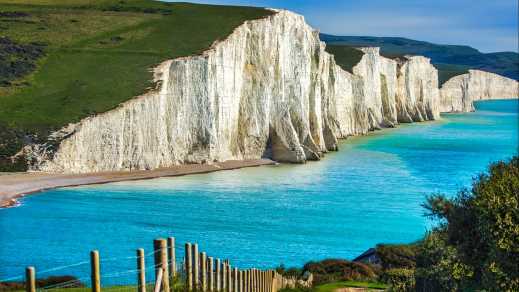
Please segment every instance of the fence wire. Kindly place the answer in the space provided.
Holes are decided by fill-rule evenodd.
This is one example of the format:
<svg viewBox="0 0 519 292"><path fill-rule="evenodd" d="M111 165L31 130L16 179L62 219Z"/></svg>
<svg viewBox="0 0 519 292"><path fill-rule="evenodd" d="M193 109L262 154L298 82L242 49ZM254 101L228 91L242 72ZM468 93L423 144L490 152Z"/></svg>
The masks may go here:
<svg viewBox="0 0 519 292"><path fill-rule="evenodd" d="M93 287L97 287L96 283L100 283L102 291L117 292L153 292L157 289L163 292L165 286L169 286L169 292L192 290L243 292L274 292L277 281L284 287L297 280L283 278L272 270L262 271L255 269L244 270L234 266L227 260L222 260L211 256L198 250L198 244L187 244L183 246L175 245L174 250L169 246L161 245L165 250L159 248L145 254L143 250L138 251L135 256L102 258L97 252L92 252L90 261L84 261L34 272L31 277L30 272L23 276L16 276L0 280L0 284L11 283L11 286L2 285L2 291L16 291L23 290L28 283L33 283L26 277L35 278L35 287L36 291L69 292L80 292L93 291ZM156 275L158 273L166 272L160 287L156 287ZM82 270L64 277L63 273Z"/></svg>

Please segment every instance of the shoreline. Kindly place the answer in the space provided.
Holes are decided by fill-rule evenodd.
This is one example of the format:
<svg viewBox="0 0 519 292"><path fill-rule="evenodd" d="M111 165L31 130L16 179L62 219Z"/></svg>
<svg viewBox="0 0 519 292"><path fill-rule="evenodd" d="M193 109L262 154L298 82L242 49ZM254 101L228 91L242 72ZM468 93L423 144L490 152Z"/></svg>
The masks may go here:
<svg viewBox="0 0 519 292"><path fill-rule="evenodd" d="M232 160L210 164L189 164L151 170L105 172L82 174L62 174L37 172L29 173L10 173L0 174L0 209L14 207L19 205L18 199L27 195L36 193L56 188L89 185L104 184L116 182L140 180L152 179L156 178L181 176L193 174L202 174L225 170L230 170L267 165L274 165L278 163L268 159L258 159L256 160Z"/></svg>

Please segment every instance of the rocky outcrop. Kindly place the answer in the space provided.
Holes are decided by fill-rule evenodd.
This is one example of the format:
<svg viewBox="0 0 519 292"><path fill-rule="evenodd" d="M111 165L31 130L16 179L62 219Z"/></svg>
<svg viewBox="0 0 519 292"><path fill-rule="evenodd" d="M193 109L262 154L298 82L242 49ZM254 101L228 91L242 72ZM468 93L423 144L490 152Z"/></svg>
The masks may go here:
<svg viewBox="0 0 519 292"><path fill-rule="evenodd" d="M394 126L402 122L431 120L438 117L439 107L438 77L436 71L427 58L410 57L398 62L380 56L378 48L365 48L363 58L353 69L353 74L343 70L335 63L334 57L325 51L325 45L318 39L318 33L306 24L303 17L287 11L280 11L264 19L245 22L223 41L216 43L201 55L165 61L154 70L157 89L123 103L116 109L83 120L60 131L61 142L51 151L44 145L37 145L26 151L31 157L33 170L76 173L121 170L150 169L190 163L211 163L215 161L253 159L268 157L278 161L300 163L321 158L325 152L338 150L338 139L363 134L375 129Z"/></svg>
<svg viewBox="0 0 519 292"><path fill-rule="evenodd" d="M441 89L440 110L443 112L466 112L474 110L473 101L488 99L502 99L517 98L519 95L519 83L515 80L511 79L492 73L476 70L469 70L469 73L453 77L444 84Z"/></svg>
<svg viewBox="0 0 519 292"><path fill-rule="evenodd" d="M430 64L430 59L420 56L407 56L407 61L400 65L398 72L397 99L396 105L398 122L407 122L433 120L439 118L440 109L439 106L438 71Z"/></svg>

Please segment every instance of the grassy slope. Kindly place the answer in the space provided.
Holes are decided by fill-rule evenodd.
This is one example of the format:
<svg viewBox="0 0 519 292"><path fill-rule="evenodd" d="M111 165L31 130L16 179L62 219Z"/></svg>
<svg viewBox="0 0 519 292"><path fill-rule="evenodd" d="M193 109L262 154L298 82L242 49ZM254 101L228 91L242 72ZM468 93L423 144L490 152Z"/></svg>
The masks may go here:
<svg viewBox="0 0 519 292"><path fill-rule="evenodd" d="M446 81L446 78L466 73L468 69L478 69L495 73L515 79L519 79L519 54L511 52L492 53L486 54L482 53L475 49L467 46L445 45L440 45L403 38L387 37L340 36L335 36L323 34L320 36L326 43L337 45L360 46L376 46L381 47L381 55L388 54L388 55L399 54L422 55L430 58L439 71L440 81Z"/></svg>
<svg viewBox="0 0 519 292"><path fill-rule="evenodd" d="M334 55L336 63L344 70L349 71L347 72L353 73L352 71L353 67L359 63L361 59L364 54L363 52L352 47L347 46L335 45L326 45L326 51Z"/></svg>
<svg viewBox="0 0 519 292"><path fill-rule="evenodd" d="M466 74L470 68L469 66L450 64L446 64L438 63L433 65L438 69L438 77L440 86L453 77L463 74Z"/></svg>
<svg viewBox="0 0 519 292"><path fill-rule="evenodd" d="M209 47L216 40L225 38L236 27L246 20L264 17L272 12L259 8L198 5L182 3L165 3L143 0L61 0L0 0L0 11L22 11L30 14L26 22L2 22L1 35L23 43L36 41L48 43L47 56L41 60L35 73L17 82L18 86L0 89L0 122L25 132L46 134L50 130L54 130L92 114L107 111L122 102L142 93L152 85L150 68L169 58L198 54Z"/></svg>

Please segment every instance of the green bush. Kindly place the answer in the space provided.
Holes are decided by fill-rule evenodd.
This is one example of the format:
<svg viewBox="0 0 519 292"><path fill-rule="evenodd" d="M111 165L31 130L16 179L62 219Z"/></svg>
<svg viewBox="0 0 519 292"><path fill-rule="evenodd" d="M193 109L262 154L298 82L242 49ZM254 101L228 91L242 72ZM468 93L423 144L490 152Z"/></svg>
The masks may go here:
<svg viewBox="0 0 519 292"><path fill-rule="evenodd" d="M0 37L0 86L9 86L11 82L26 75L35 69L37 60L44 55L44 44L38 43L22 44L14 41L7 37Z"/></svg>
<svg viewBox="0 0 519 292"><path fill-rule="evenodd" d="M314 277L314 285L339 281L356 280L373 280L377 279L377 274L371 266L361 263L338 259L328 259L318 262L310 262L306 264L303 269L304 271L308 271L312 273Z"/></svg>
<svg viewBox="0 0 519 292"><path fill-rule="evenodd" d="M23 140L24 136L21 132L11 129L0 123L0 172L24 171L27 169L27 165L25 157L21 156L13 160L13 156L22 148L23 144Z"/></svg>
<svg viewBox="0 0 519 292"><path fill-rule="evenodd" d="M301 269L293 267L289 268L286 268L282 263L280 266L276 268L276 272L284 276L291 277L299 277L303 275L303 271Z"/></svg>
<svg viewBox="0 0 519 292"><path fill-rule="evenodd" d="M397 291L401 292L406 291L415 291L415 278L413 269L403 269L398 268L386 270L382 273L381 278L382 282L390 285L390 291Z"/></svg>
<svg viewBox="0 0 519 292"><path fill-rule="evenodd" d="M487 173L479 175L474 181L471 189L465 189L459 192L455 198L449 199L442 195L434 195L428 198L425 207L428 211L429 216L439 221L440 225L430 234L426 237L421 245L417 262L417 286L419 291L431 291L438 290L447 291L479 289L489 291L519 291L519 157L515 156L510 161L502 161L491 164Z"/></svg>
<svg viewBox="0 0 519 292"><path fill-rule="evenodd" d="M70 283L66 286L69 288L74 288L85 287L85 285L79 281L76 277L72 276L50 276L46 278L36 279L36 287L41 288L49 286L54 286L63 283ZM0 291L19 291L25 289L25 282L0 282Z"/></svg>
<svg viewBox="0 0 519 292"><path fill-rule="evenodd" d="M380 244L376 246L376 253L380 259L382 267L384 270L397 268L414 269L416 262L416 252L417 246L414 244L411 245L407 244Z"/></svg>
<svg viewBox="0 0 519 292"><path fill-rule="evenodd" d="M420 245L417 257L416 282L417 291L429 292L438 291L457 291L471 286L471 279L474 274L471 267L463 263L455 247L446 244L446 233L437 231L428 234Z"/></svg>

